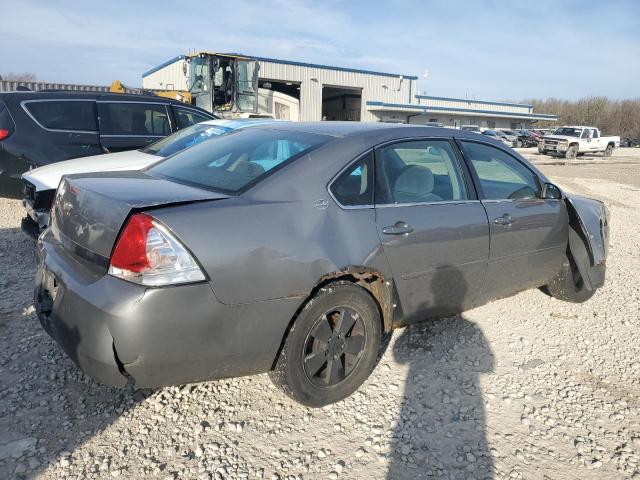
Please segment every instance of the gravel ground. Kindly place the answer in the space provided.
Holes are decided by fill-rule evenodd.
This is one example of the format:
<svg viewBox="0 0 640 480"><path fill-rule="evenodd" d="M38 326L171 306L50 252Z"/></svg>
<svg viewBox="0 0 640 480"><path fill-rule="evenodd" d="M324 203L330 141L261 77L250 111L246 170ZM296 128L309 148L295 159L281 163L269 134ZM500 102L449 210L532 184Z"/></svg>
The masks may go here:
<svg viewBox="0 0 640 480"><path fill-rule="evenodd" d="M82 374L39 327L31 302L34 255L34 244L19 232L20 202L0 199L0 459L0 478L126 478L407 479L420 478L601 479L640 478L640 331L640 192L638 171L613 165L596 169L574 166L542 166L564 187L605 200L612 212L612 235L607 285L583 305L561 303L534 289L453 317L397 331L371 378L354 396L332 406L314 411L295 404L272 387L266 374L152 391L118 390L99 385Z"/></svg>

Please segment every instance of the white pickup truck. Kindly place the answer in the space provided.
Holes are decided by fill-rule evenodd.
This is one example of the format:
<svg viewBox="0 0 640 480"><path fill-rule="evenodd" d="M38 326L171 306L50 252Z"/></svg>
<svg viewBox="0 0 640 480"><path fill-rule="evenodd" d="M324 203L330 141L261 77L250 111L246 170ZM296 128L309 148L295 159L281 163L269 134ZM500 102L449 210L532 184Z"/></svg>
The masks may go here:
<svg viewBox="0 0 640 480"><path fill-rule="evenodd" d="M619 147L620 143L620 136L601 136L599 129L594 127L578 126L564 126L557 129L550 135L546 135L538 145L538 152L545 154L552 152L561 154L569 159L573 159L580 155L587 153L603 152L606 157L613 155L613 149Z"/></svg>

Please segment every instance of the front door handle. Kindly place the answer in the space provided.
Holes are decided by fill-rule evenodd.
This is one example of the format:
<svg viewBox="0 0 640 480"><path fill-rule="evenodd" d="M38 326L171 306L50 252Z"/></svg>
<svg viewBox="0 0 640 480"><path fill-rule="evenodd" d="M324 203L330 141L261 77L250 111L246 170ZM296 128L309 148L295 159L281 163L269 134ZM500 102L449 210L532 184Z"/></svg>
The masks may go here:
<svg viewBox="0 0 640 480"><path fill-rule="evenodd" d="M500 225L507 226L511 226L514 221L514 219L508 214L504 214L504 215L495 219L494 218L494 223Z"/></svg>
<svg viewBox="0 0 640 480"><path fill-rule="evenodd" d="M406 222L402 221L398 221L392 226L387 226L382 229L383 234L392 235L399 235L412 233L414 231L413 227L409 226Z"/></svg>

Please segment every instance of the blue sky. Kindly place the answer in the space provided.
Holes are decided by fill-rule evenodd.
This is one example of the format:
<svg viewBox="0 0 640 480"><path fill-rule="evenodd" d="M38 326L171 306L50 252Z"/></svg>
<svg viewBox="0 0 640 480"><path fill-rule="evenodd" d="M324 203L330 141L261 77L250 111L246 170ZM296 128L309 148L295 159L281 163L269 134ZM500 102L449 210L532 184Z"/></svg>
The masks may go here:
<svg viewBox="0 0 640 480"><path fill-rule="evenodd" d="M244 0L163 2L146 0L86 2L75 1L3 0L3 19L0 31L0 73L29 71L48 81L106 84L117 78L132 86L141 85L141 73L189 49L239 52L254 55L420 76L418 90L434 95L505 100L554 97L573 99L590 95L606 95L613 98L640 97L640 0L516 1L413 1L409 0L371 1ZM422 78L428 68L430 76Z"/></svg>

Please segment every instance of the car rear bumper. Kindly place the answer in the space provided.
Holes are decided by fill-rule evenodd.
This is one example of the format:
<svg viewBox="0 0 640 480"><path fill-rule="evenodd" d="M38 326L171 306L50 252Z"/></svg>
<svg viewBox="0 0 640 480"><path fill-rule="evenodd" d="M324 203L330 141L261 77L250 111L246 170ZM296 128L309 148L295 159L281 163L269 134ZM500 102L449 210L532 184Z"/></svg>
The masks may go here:
<svg viewBox="0 0 640 480"><path fill-rule="evenodd" d="M47 232L39 238L39 260L34 297L40 321L45 329L83 371L102 383L122 387L130 375L138 387L156 387L265 372L272 367L290 320L300 304L300 299L284 299L233 306L224 305L218 302L208 282L163 288L147 288L109 276L92 272L55 244L51 234Z"/></svg>

